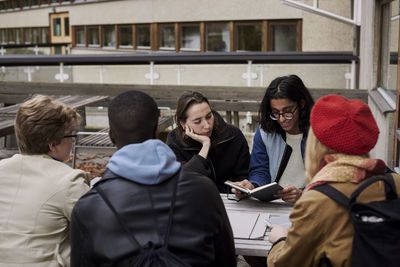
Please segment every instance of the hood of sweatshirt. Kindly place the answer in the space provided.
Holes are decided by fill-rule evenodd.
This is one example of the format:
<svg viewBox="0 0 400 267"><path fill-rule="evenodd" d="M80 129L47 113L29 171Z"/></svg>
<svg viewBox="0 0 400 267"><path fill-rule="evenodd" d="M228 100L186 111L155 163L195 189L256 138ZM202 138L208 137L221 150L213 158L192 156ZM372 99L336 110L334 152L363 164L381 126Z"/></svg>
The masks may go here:
<svg viewBox="0 0 400 267"><path fill-rule="evenodd" d="M174 152L169 147L161 141L156 139L151 139L142 143L126 145L113 154L107 166L112 172L122 177L135 182L148 185L158 184L170 178L180 169L181 165L176 159Z"/></svg>

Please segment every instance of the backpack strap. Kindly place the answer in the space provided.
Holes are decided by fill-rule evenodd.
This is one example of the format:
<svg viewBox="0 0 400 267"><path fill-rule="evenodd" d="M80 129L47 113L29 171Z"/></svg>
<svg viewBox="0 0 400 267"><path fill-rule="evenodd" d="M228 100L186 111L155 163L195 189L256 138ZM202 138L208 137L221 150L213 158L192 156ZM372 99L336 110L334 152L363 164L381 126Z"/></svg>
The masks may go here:
<svg viewBox="0 0 400 267"><path fill-rule="evenodd" d="M356 202L356 200L360 193L366 188L372 184L378 181L383 181L384 183L386 199L391 200L397 199L398 195L396 191L396 187L394 182L393 177L390 173L387 173L383 176L373 177L368 179L353 192L350 198L350 204Z"/></svg>
<svg viewBox="0 0 400 267"><path fill-rule="evenodd" d="M180 171L179 175L175 184L172 197L170 210L169 211L169 215L167 228L165 236L164 241L163 247L168 247L168 244L170 232L172 225L173 217L173 213L175 206L176 199L176 195L179 179L180 181L182 172Z"/></svg>
<svg viewBox="0 0 400 267"><path fill-rule="evenodd" d="M106 196L106 195L101 186L98 186L94 188L99 194L104 201L111 210L117 219L120 225L125 231L127 234L128 232L128 238L130 239L131 243L137 246L141 249L143 249L142 248L139 243L131 232L123 222L122 218L115 209L114 207Z"/></svg>
<svg viewBox="0 0 400 267"><path fill-rule="evenodd" d="M349 198L341 192L328 184L323 184L310 188L313 190L319 191L337 202L342 205L346 207L348 207L349 203Z"/></svg>

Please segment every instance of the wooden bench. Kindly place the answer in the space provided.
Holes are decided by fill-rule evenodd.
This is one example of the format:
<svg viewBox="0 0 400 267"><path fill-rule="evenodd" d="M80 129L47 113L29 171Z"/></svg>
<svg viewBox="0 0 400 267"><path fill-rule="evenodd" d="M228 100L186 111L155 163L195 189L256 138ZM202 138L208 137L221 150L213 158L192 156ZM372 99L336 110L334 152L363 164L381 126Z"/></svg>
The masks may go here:
<svg viewBox="0 0 400 267"><path fill-rule="evenodd" d="M130 90L137 90L145 92L154 98L159 106L169 107L175 110L177 100L183 91L187 90L200 92L208 98L210 103L215 110L226 112L227 121L236 125L239 123L239 112L258 112L259 106L265 92L266 87L241 87L219 86L188 86L166 85L135 85L113 84L95 84L73 83L51 83L5 82L0 82L0 103L15 103L20 102L28 96L32 92L51 95L61 95L65 92L78 95L107 95L111 97L105 101L95 103L99 105L107 106L110 99L123 92ZM330 89L309 89L315 101L323 95L334 94L339 94L351 99L361 99L368 104L368 90Z"/></svg>
<svg viewBox="0 0 400 267"><path fill-rule="evenodd" d="M53 99L57 100L75 109L79 109L85 107L86 105L93 104L97 102L104 101L109 97L107 96L95 96L85 95L87 96L79 95L58 95L53 97ZM3 136L9 135L14 133L14 123L15 117L19 107L20 107L21 103L18 103L13 105L2 107L0 109L0 137ZM85 112L82 109L81 113Z"/></svg>
<svg viewBox="0 0 400 267"><path fill-rule="evenodd" d="M78 136L86 135L82 138L78 138L76 142L73 147L72 154L73 154L72 163L72 167L75 168L77 160L77 155L81 152L85 152L89 154L102 153L107 153L109 156L117 150L113 143L111 141L108 134L110 128L105 128L97 132L78 132ZM157 132L160 133L168 127L173 125L173 118L171 114L167 114L159 117Z"/></svg>

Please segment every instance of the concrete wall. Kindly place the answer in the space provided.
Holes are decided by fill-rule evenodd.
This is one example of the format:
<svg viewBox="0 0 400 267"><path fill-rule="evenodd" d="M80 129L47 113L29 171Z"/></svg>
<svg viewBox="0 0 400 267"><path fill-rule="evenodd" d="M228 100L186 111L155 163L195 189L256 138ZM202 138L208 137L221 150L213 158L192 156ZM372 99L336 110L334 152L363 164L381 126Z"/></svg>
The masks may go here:
<svg viewBox="0 0 400 267"><path fill-rule="evenodd" d="M374 149L371 150L370 155L373 158L378 158L384 160L387 165L392 168L394 164L393 160L394 146L393 148L394 136L394 123L395 113L393 112L382 113L371 98L369 97L368 103L374 116L378 126L380 132L377 144L375 145Z"/></svg>

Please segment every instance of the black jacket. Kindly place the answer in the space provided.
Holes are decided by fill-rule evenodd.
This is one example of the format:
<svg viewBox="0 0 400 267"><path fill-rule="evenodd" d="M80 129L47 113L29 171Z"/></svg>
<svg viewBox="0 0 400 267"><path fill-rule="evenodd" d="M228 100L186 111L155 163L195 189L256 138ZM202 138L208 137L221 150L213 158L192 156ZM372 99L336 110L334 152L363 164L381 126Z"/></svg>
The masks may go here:
<svg viewBox="0 0 400 267"><path fill-rule="evenodd" d="M78 201L72 213L71 256L71 267L97 266L126 266L126 260L140 250L132 244L114 215L96 191L96 187L101 187L133 233L140 244L144 247L150 240L157 246L161 246L166 229L173 188L180 175L175 175L170 179L155 185L144 185L122 178L108 178L104 177L85 195ZM236 266L236 262L232 230L221 198L214 184L207 178L184 167L182 175L178 183L176 200L171 231L168 244L169 250L181 259L192 266ZM150 194L155 209L151 208Z"/></svg>
<svg viewBox="0 0 400 267"><path fill-rule="evenodd" d="M248 178L248 170L250 159L249 147L245 138L241 130L236 127L226 123L223 119L217 112L213 111L214 116L217 121L218 129L217 134L212 136L214 146L211 146L207 160L200 156L196 156L199 152L201 148L201 144L196 142L191 146L187 146L180 141L177 130L175 129L169 133L166 142L174 152L179 162L190 164L192 169L195 169L202 174L211 178L216 184L220 192L226 192L228 186L224 185L225 180L240 181Z"/></svg>

